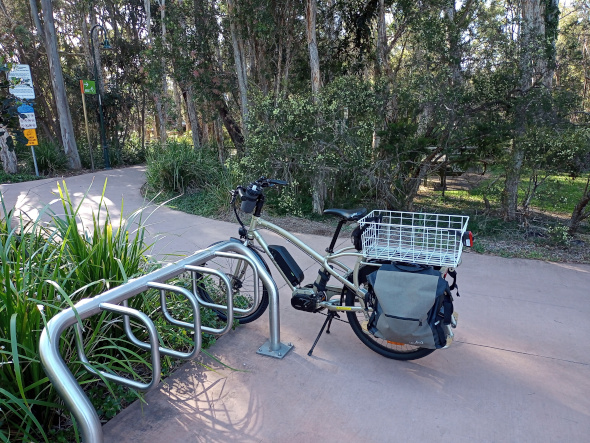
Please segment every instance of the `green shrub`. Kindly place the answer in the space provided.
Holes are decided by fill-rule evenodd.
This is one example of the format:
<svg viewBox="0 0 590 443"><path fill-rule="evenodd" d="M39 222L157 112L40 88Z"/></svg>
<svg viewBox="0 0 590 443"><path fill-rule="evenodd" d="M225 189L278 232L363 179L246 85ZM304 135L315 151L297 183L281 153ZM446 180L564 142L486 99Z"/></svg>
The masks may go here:
<svg viewBox="0 0 590 443"><path fill-rule="evenodd" d="M38 170L40 175L52 175L57 172L66 170L68 167L68 160L60 145L49 141L42 141L34 149ZM33 158L30 150L26 157L27 163L29 170L35 172Z"/></svg>
<svg viewBox="0 0 590 443"><path fill-rule="evenodd" d="M110 147L110 160L111 166L134 165L145 163L146 159L146 149L141 146L141 139L138 135L134 133L125 140L124 144Z"/></svg>
<svg viewBox="0 0 590 443"><path fill-rule="evenodd" d="M139 211L113 222L104 203L104 191L99 203L99 209L92 217L92 230L86 231L80 217L81 202L74 206L65 183L58 187L64 214L59 216L52 212L50 223L43 223L41 216L28 222L22 213L14 223L14 210L7 210L1 197L3 212L0 225L0 441L22 442L37 441L64 441L79 440L78 429L41 367L39 352L39 339L44 326L53 316L77 302L82 297L92 297L109 288L125 283L128 279L152 271L157 265L148 259L149 246L145 242L145 223ZM84 335L82 344L92 367L144 382L151 376L149 353L137 349L123 333L121 317L104 312L83 320ZM103 419L109 419L130 402L142 396L137 391L108 383L88 372L78 361L73 328L69 328L61 337L59 345L60 355ZM193 344L192 336L183 329L169 324L163 317L158 291L148 291L129 299L129 306L151 315L163 346L185 351ZM185 299L172 295L169 299L169 308L179 320L191 322L192 311ZM200 309L203 324L219 327L218 320L212 311ZM165 356L162 366L164 376L178 365L178 361ZM144 327L131 324L138 339L146 339ZM203 339L203 347L209 346L216 339L206 335ZM189 284L182 277L171 283Z"/></svg>
<svg viewBox="0 0 590 443"><path fill-rule="evenodd" d="M322 177L321 182L326 191L325 202L330 205L346 204L351 205L362 199L359 183L364 182L371 172L372 158L371 146L373 133L378 117L376 111L379 107L379 98L373 85L351 76L339 78L325 87L314 102L310 94L291 95L287 98L276 100L271 96L253 96L250 107L247 146L247 155L240 160L240 172L246 179L246 183L262 175L295 183L285 194L285 201L277 210L281 213L302 207L304 212L311 212L311 196L313 188L319 188L316 177Z"/></svg>
<svg viewBox="0 0 590 443"><path fill-rule="evenodd" d="M35 180L41 179L33 174L24 173L10 174L6 173L2 170L0 170L0 184L6 184L17 183Z"/></svg>
<svg viewBox="0 0 590 443"><path fill-rule="evenodd" d="M549 235L551 242L557 245L562 246L567 246L571 239L571 237L568 232L569 227L562 225L556 225L556 226L549 227L547 231Z"/></svg>
<svg viewBox="0 0 590 443"><path fill-rule="evenodd" d="M94 217L94 232L90 234L78 232L78 206L74 208L65 185L59 190L65 212L64 219L53 214L49 226L39 218L27 222L21 213L16 224L12 222L14 210L7 211L2 200L4 216L0 222L0 270L2 277L0 288L0 395L2 399L2 414L0 418L0 441L48 441L57 436L51 433L59 416L69 416L41 367L38 348L41 331L48 320L83 296L93 296L109 286L115 286L143 272L145 268L147 248L144 243L144 227L137 217L119 221L119 229L113 229L108 215L101 221L100 213ZM132 377L141 378L133 369L134 365L147 365L148 361L141 355L127 351L128 343L120 337L120 326L104 314L84 321L87 330L92 332L84 341L85 350L101 356L95 364L104 369L128 373ZM73 332L70 328L62 337L59 350L79 383L85 385L97 379L76 363ZM129 235L129 227L136 223L138 227Z"/></svg>
<svg viewBox="0 0 590 443"><path fill-rule="evenodd" d="M187 191L195 191L203 188L208 184L217 183L223 171L222 167L219 163L215 154L206 147L196 150L189 141L170 139L164 147L158 144L151 144L148 149L146 177L149 188L154 191L163 191L179 193Z"/></svg>

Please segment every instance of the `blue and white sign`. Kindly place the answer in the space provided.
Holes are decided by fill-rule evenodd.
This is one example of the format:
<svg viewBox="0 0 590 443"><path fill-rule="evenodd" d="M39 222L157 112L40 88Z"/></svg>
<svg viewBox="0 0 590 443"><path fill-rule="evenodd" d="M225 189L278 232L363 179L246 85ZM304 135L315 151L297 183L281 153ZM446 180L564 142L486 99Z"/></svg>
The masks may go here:
<svg viewBox="0 0 590 443"><path fill-rule="evenodd" d="M19 115L20 128L25 129L36 129L37 127L36 122L36 118L34 112L33 106L23 104L17 108Z"/></svg>

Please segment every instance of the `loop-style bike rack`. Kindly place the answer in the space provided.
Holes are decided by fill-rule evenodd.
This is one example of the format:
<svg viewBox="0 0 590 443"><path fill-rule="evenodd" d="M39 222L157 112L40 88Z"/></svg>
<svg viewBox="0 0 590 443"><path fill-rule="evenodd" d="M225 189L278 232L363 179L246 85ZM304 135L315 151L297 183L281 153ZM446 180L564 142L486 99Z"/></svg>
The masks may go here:
<svg viewBox="0 0 590 443"><path fill-rule="evenodd" d="M254 303L251 309L233 308L231 283L226 274L202 265L216 257L221 257L244 261L252 267L255 281L260 278L269 295L269 340L258 349L257 353L282 359L293 346L280 343L280 324L278 291L276 285L260 260L246 247L236 241L226 241L197 252L193 255L92 298L79 301L75 306L59 313L48 322L40 337L40 357L49 379L77 421L84 442L93 443L103 442L102 427L96 411L69 369L59 352L60 337L70 326L75 326L77 349L80 360L88 371L102 378L142 391L147 391L156 387L160 380L161 366L160 355L188 360L195 358L201 350L201 331L216 335L223 335L231 329L235 313L247 314L255 309L262 294L258 294L258 284L254 285ZM150 383L143 383L93 368L86 355L83 344L83 331L80 321L105 311L123 316L124 331L133 344L151 353L152 377ZM194 338L194 346L190 352L182 352L161 346L157 330L149 315L128 306L128 299L150 289L160 290L161 310L166 321L173 325L191 331ZM201 299L196 288L195 273L218 276L226 287L227 304L223 305L207 302ZM193 311L193 323L188 323L174 318L167 309L166 293L179 294L187 299ZM200 305L218 310L226 311L227 324L222 328L202 327L199 309ZM165 283L185 272L190 272L193 277L193 291ZM149 337L149 342L142 341L133 334L130 320L131 316L144 325Z"/></svg>

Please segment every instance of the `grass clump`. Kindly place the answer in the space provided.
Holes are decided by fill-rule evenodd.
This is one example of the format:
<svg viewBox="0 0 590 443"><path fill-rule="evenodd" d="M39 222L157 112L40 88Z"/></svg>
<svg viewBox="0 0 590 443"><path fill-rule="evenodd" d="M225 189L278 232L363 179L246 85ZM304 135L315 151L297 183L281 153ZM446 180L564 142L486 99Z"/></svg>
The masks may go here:
<svg viewBox="0 0 590 443"><path fill-rule="evenodd" d="M191 143L182 139L170 139L165 146L158 144L153 144L148 148L146 177L148 186L151 190L177 193L194 192L204 188L208 184L217 183L223 173L223 169L213 152L205 147L195 150Z"/></svg>
<svg viewBox="0 0 590 443"><path fill-rule="evenodd" d="M43 371L39 354L39 341L42 330L50 319L63 310L72 306L83 297L93 297L105 290L123 284L131 278L147 273L160 266L149 257L150 245L146 242L145 221L138 210L126 218L112 220L104 200L104 188L98 211L92 214L92 226L87 230L81 218L82 202L74 205L65 183L58 187L63 213L58 215L45 208L36 219L28 219L25 214L16 214L14 209L7 210L3 201L0 222L0 378L0 441L20 442L39 441L79 441L77 426ZM123 333L122 318L105 311L82 321L83 347L93 368L145 382L151 377L150 355L131 344ZM76 349L74 328L70 328L59 338L60 355L105 422L130 402L141 397L140 392L109 383L90 373L80 364ZM170 326L162 316L158 291L147 291L129 299L129 305L150 315L157 327L161 345L184 351L192 346L192 337L183 330ZM169 307L177 319L189 322L192 313L182 301L170 297ZM201 313L204 325L216 325L216 314L208 310ZM162 366L164 376L178 365L178 361L165 357ZM138 339L146 339L142 325L131 323ZM215 337L206 336L202 342L210 346Z"/></svg>

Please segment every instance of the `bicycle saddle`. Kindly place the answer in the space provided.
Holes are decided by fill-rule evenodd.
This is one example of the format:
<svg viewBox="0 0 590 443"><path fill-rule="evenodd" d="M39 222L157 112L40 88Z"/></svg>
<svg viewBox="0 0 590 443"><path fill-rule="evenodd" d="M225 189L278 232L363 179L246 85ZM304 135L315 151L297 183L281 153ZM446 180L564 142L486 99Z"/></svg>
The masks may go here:
<svg viewBox="0 0 590 443"><path fill-rule="evenodd" d="M357 221L364 216L367 212L367 208L359 208L357 209L327 209L323 211L324 214L333 215L337 216L348 221Z"/></svg>

